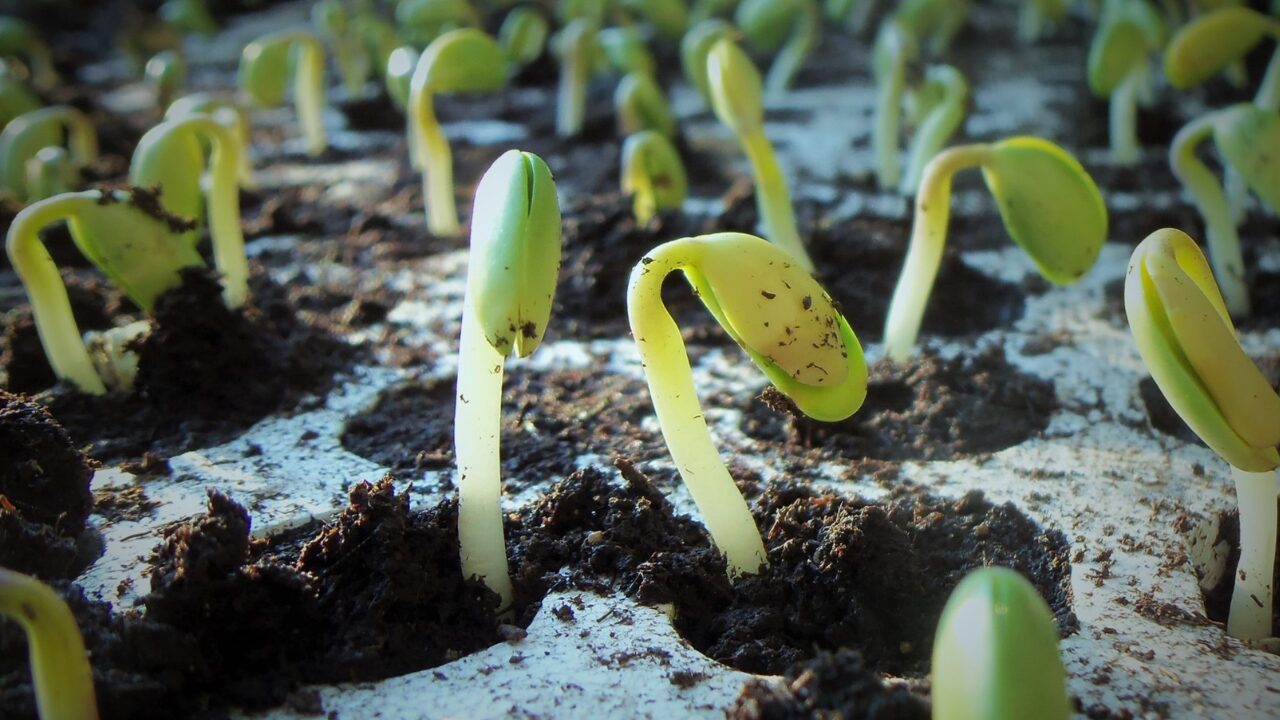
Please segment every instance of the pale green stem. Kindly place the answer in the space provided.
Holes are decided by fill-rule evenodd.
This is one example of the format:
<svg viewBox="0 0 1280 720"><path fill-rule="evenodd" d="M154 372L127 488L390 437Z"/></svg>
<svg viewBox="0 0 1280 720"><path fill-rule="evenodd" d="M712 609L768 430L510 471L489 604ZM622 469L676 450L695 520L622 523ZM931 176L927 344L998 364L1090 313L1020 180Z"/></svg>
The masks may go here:
<svg viewBox="0 0 1280 720"><path fill-rule="evenodd" d="M655 216L657 203L651 175L645 166L644 157L634 159L624 171L626 173L623 179L623 191L633 193L633 212L638 226L645 226Z"/></svg>
<svg viewBox="0 0 1280 720"><path fill-rule="evenodd" d="M62 195L32 203L15 217L9 229L6 242L8 256L28 295L38 334L51 367L58 378L72 382L83 392L96 395L105 394L106 388L96 372L73 315L67 292L56 265L39 237L39 231L50 224L68 219L75 214L77 206L95 201L100 196L97 192Z"/></svg>
<svg viewBox="0 0 1280 720"><path fill-rule="evenodd" d="M1234 317L1246 317L1251 314L1243 258L1236 227L1231 217L1229 205L1216 177L1196 155L1196 147L1213 132L1214 117L1211 113L1187 124L1176 135L1170 147L1170 163L1175 174L1192 197L1206 224L1206 240L1214 274L1230 314Z"/></svg>
<svg viewBox="0 0 1280 720"><path fill-rule="evenodd" d="M753 170L756 189L756 202L765 238L787 252L808 272L814 272L814 266L800 238L786 181L770 144L761 127L747 132L740 138Z"/></svg>
<svg viewBox="0 0 1280 720"><path fill-rule="evenodd" d="M981 143L954 147L943 151L925 166L916 197L912 233L902 272L894 291L887 315L884 336L884 355L895 362L902 362L908 359L916 342L926 306L941 263L948 226L952 177L959 170L980 166L989 158L990 147Z"/></svg>
<svg viewBox="0 0 1280 720"><path fill-rule="evenodd" d="M1275 470L1257 473L1244 471L1233 467L1232 472L1236 487L1239 513L1241 554L1236 572L1227 627L1228 635L1245 640L1257 640L1272 636L1273 584L1277 529L1277 488Z"/></svg>
<svg viewBox="0 0 1280 720"><path fill-rule="evenodd" d="M35 579L0 567L0 616L10 616L23 627L28 639L28 651L38 715L43 720L96 720L98 715L92 670L79 628L74 617L64 601L50 587Z"/></svg>
<svg viewBox="0 0 1280 720"><path fill-rule="evenodd" d="M704 255L696 242L677 241L664 246L660 255L651 254L633 271L628 292L628 310L630 322L663 436L676 466L702 516L715 545L725 555L730 576L756 573L768 562L760 533L746 503L724 464L713 442L697 397L686 349L678 327L662 303L661 290L664 278L672 271L698 267Z"/></svg>
<svg viewBox="0 0 1280 720"><path fill-rule="evenodd" d="M1280 112L1280 45L1278 45L1269 62L1254 99L1254 103L1260 108L1273 112ZM1280 34L1280 23L1277 23L1277 33ZM1280 36L1276 39L1280 43Z"/></svg>
<svg viewBox="0 0 1280 720"><path fill-rule="evenodd" d="M214 139L210 162L211 182L207 198L210 233L215 265L222 277L224 302L228 308L240 308L247 299L249 269L246 256L239 203L239 160L242 152L234 130L212 119L208 119L205 129Z"/></svg>
<svg viewBox="0 0 1280 720"><path fill-rule="evenodd" d="M968 85L961 73L950 66L941 66L933 73L941 80L945 95L920 124L913 138L909 154L907 169L899 189L902 194L909 195L915 192L926 164L939 152L964 121L965 103L968 93Z"/></svg>
<svg viewBox="0 0 1280 720"><path fill-rule="evenodd" d="M817 43L821 22L820 13L815 1L805 1L794 23L792 34L784 46L775 57L764 79L764 89L767 95L778 97L786 92L796 74Z"/></svg>
<svg viewBox="0 0 1280 720"><path fill-rule="evenodd" d="M557 98L556 131L560 137L574 137L581 133L584 122L589 63L575 47L566 53L562 61Z"/></svg>
<svg viewBox="0 0 1280 720"><path fill-rule="evenodd" d="M432 95L424 90L413 94L410 103L410 146L416 151L417 165L422 171L424 205L429 232L438 237L455 237L461 234L461 230L454 195L451 149L434 113Z"/></svg>
<svg viewBox="0 0 1280 720"><path fill-rule="evenodd" d="M1115 89L1110 98L1109 111L1109 128L1112 158L1115 163L1122 166L1131 166L1137 163L1140 153L1136 132L1136 103L1141 74L1135 70L1126 75Z"/></svg>
<svg viewBox="0 0 1280 720"><path fill-rule="evenodd" d="M1234 166L1227 165L1224 170L1223 181L1224 191L1226 195L1231 220L1238 228L1247 219L1247 210L1249 189L1243 177Z"/></svg>
<svg viewBox="0 0 1280 720"><path fill-rule="evenodd" d="M905 62L899 48L894 56L894 65L888 76L880 86L875 113L872 142L875 155L877 179L882 189L896 188L900 180L899 137L902 95L905 81Z"/></svg>
<svg viewBox="0 0 1280 720"><path fill-rule="evenodd" d="M309 35L300 35L297 40L299 52L295 74L295 106L300 128L302 132L310 155L317 156L323 153L327 145L327 139L323 121L323 114L325 103L324 68L324 54L323 47L319 40Z"/></svg>
<svg viewBox="0 0 1280 720"><path fill-rule="evenodd" d="M500 611L505 611L512 604L513 592L505 546L500 499L501 490L500 447L502 390L504 357L490 345L472 312L472 290L469 282L466 292L459 351L455 424L455 452L458 470L457 482L459 493L458 528L463 577L478 577L501 598Z"/></svg>

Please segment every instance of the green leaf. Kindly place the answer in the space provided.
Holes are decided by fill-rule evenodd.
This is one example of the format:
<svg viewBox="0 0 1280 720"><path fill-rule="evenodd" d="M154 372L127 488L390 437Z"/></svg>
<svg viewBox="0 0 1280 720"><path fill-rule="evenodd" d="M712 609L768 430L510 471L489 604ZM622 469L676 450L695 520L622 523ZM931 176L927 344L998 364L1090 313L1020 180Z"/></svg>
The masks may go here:
<svg viewBox="0 0 1280 720"><path fill-rule="evenodd" d="M1058 284L1075 282L1093 266L1107 238L1107 211L1100 192L1093 180L1076 159L1055 144L1034 137L1016 137L991 145L989 158L983 165L984 178L998 205L1005 228L1013 240L1027 252L1046 279Z"/></svg>
<svg viewBox="0 0 1280 720"><path fill-rule="evenodd" d="M1251 103L1243 103L1222 111L1214 123L1214 139L1226 162L1238 171L1252 191L1274 211L1280 212L1280 114L1260 108Z"/></svg>
<svg viewBox="0 0 1280 720"><path fill-rule="evenodd" d="M160 203L168 212L177 216L199 220L204 216L205 201L201 181L205 168L204 150L199 137L190 132L171 132L175 122L169 121L153 127L140 140L131 159L129 177L130 184L140 187L158 187L160 191ZM195 232L183 234L194 247L196 239Z"/></svg>
<svg viewBox="0 0 1280 720"><path fill-rule="evenodd" d="M241 54L238 79L241 90L247 94L253 104L258 107L276 107L284 101L287 81L290 75L290 54L293 43L293 34L273 34L258 39L246 45Z"/></svg>
<svg viewBox="0 0 1280 720"><path fill-rule="evenodd" d="M422 78L425 90L432 93L484 92L497 90L505 85L507 77L507 58L493 37L480 30L472 28L462 28L442 34L428 46L419 62L419 68L425 68L425 74Z"/></svg>
<svg viewBox="0 0 1280 720"><path fill-rule="evenodd" d="M550 26L545 16L531 6L518 6L510 11L504 19L498 34L499 45L506 51L509 61L517 65L526 65L537 59L544 51L550 32Z"/></svg>
<svg viewBox="0 0 1280 720"><path fill-rule="evenodd" d="M1141 28L1136 23L1124 18L1101 25L1089 50L1087 76L1090 89L1097 97L1109 97L1118 85L1146 59L1148 48L1147 40Z"/></svg>
<svg viewBox="0 0 1280 720"><path fill-rule="evenodd" d="M1165 73L1171 85L1179 89L1186 89L1203 83L1232 64L1240 60L1267 35L1277 33L1277 22L1263 14L1245 7L1226 7L1203 15L1183 27L1171 40L1165 51Z"/></svg>

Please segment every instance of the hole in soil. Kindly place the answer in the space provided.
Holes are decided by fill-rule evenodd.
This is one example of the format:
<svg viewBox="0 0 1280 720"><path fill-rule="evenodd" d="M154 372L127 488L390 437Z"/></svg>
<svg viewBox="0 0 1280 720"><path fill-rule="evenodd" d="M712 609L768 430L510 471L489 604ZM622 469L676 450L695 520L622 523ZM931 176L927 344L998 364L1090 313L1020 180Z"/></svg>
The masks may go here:
<svg viewBox="0 0 1280 720"><path fill-rule="evenodd" d="M818 651L850 648L859 651L872 671L900 675L926 675L936 623L950 591L969 570L986 565L1005 565L1022 573L1034 584L1052 608L1062 631L1075 629L1069 582L1068 544L1060 531L1045 531L1010 504L994 505L976 490L955 501L942 499L902 486L883 504L819 493L799 485L767 488L754 507L757 524L765 530L770 565L763 573L728 583L722 558L707 550L659 556L641 568L640 598L646 602L675 602L677 630L696 648L717 661L747 672L779 674Z"/></svg>
<svg viewBox="0 0 1280 720"><path fill-rule="evenodd" d="M1179 518L1175 526L1186 536L1189 554L1198 579L1206 614L1209 620L1225 624L1228 618L1235 579L1235 571L1240 558L1239 512L1235 509L1215 513L1196 522L1185 516ZM1280 602L1273 606L1272 635L1280 634ZM1280 554L1277 553L1272 588L1280 587Z"/></svg>
<svg viewBox="0 0 1280 720"><path fill-rule="evenodd" d="M1198 435L1190 429L1169 403L1153 379L1146 375L1140 380L1138 389L1140 398L1147 413L1151 427L1164 434L1192 444L1203 444ZM1280 391L1280 354L1253 359L1270 385Z"/></svg>
<svg viewBox="0 0 1280 720"><path fill-rule="evenodd" d="M851 419L836 423L821 423L800 414L785 396L770 388L745 408L741 429L751 437L804 452L817 449L830 456L892 460L950 460L976 454L993 452L1019 444L1043 431L1057 405L1052 382L1024 374L1008 364L1002 349L994 346L976 355L947 360L931 354L918 355L902 366L882 361L869 366L869 384L866 403Z"/></svg>

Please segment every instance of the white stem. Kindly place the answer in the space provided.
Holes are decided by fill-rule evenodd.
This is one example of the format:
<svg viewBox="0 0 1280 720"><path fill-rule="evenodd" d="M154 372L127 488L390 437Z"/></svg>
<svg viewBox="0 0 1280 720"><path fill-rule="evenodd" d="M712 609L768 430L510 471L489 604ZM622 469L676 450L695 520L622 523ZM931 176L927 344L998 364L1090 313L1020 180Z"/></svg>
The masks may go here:
<svg viewBox="0 0 1280 720"><path fill-rule="evenodd" d="M1275 470L1258 473L1244 471L1233 467L1232 471L1236 486L1239 515L1241 556L1237 568L1227 628L1228 635L1245 640L1256 640L1272 636L1273 587L1277 526L1277 487Z"/></svg>

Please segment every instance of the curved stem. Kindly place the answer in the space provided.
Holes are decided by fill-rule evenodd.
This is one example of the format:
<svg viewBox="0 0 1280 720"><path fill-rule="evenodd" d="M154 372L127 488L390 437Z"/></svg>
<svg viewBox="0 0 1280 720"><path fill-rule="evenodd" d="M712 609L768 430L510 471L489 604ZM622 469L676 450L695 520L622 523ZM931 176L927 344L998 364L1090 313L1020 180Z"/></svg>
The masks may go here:
<svg viewBox="0 0 1280 720"><path fill-rule="evenodd" d="M1277 488L1275 471L1252 473L1233 467L1232 472L1236 487L1240 526L1240 542L1241 556L1237 567L1227 626L1228 634L1239 639L1256 640L1272 636L1272 612L1277 526Z"/></svg>
<svg viewBox="0 0 1280 720"><path fill-rule="evenodd" d="M632 272L627 299L630 322L663 436L676 466L702 516L715 545L725 555L730 576L755 573L768 561L760 533L746 503L714 446L697 397L686 349L677 326L661 301L661 288L665 277L674 270L697 267L703 254L701 247L694 239L670 242L645 258Z"/></svg>
<svg viewBox="0 0 1280 720"><path fill-rule="evenodd" d="M925 166L915 201L915 212L910 242L902 271L889 306L884 335L884 355L895 362L903 362L909 357L917 339L923 316L941 262L947 231L952 176L959 170L982 165L989 155L989 145L974 144L950 148L940 153Z"/></svg>
<svg viewBox="0 0 1280 720"><path fill-rule="evenodd" d="M589 62L584 56L588 50L584 48L572 47L563 58L559 80L557 100L556 133L561 137L573 137L579 135L584 123Z"/></svg>
<svg viewBox="0 0 1280 720"><path fill-rule="evenodd" d="M422 170L423 196L429 232L440 237L457 237L461 232L454 195L451 148L439 125L433 110L433 96L427 91L416 91L410 101L411 125L411 147L417 150L417 164Z"/></svg>
<svg viewBox="0 0 1280 720"><path fill-rule="evenodd" d="M872 142L875 155L877 179L882 190L896 187L900 181L899 134L902 96L905 80L905 61L901 48L895 48L892 68L886 78L880 84L874 120Z"/></svg>
<svg viewBox="0 0 1280 720"><path fill-rule="evenodd" d="M315 156L322 154L328 144L323 121L323 114L325 103L324 68L324 56L323 47L319 40L309 35L300 35L296 41L299 49L298 64L295 73L295 107L301 129L310 155Z"/></svg>
<svg viewBox="0 0 1280 720"><path fill-rule="evenodd" d="M944 94L942 99L921 122L912 140L907 168L899 189L902 194L909 195L915 192L926 164L937 154L960 126L964 119L968 85L962 74L952 66L944 65L930 68L929 74L942 86Z"/></svg>
<svg viewBox="0 0 1280 720"><path fill-rule="evenodd" d="M224 304L233 309L242 306L247 299L249 271L241 222L238 179L240 175L239 160L243 153L235 131L212 119L208 119L205 130L213 139L210 165L211 183L207 198L208 209L207 213L215 265L222 277Z"/></svg>
<svg viewBox="0 0 1280 720"><path fill-rule="evenodd" d="M80 204L96 202L99 192L60 195L34 203L23 210L14 219L7 234L6 249L10 260L28 295L38 334L51 367L58 378L70 381L83 392L96 395L105 394L106 388L96 372L73 315L65 285L53 260L39 238L39 231L50 224L71 218Z"/></svg>
<svg viewBox="0 0 1280 720"><path fill-rule="evenodd" d="M814 272L814 266L799 236L788 187L772 148L762 128L757 127L740 138L753 170L756 187L756 202L765 238L791 255L807 272Z"/></svg>
<svg viewBox="0 0 1280 720"><path fill-rule="evenodd" d="M1170 147L1170 163L1175 174L1192 197L1206 224L1206 239L1215 276L1230 314L1234 317L1247 317L1251 312L1245 276L1244 264L1236 227L1232 220L1228 202L1216 178L1209 169L1195 154L1196 147L1213 132L1214 114L1210 113L1184 126L1175 136Z"/></svg>
<svg viewBox="0 0 1280 720"><path fill-rule="evenodd" d="M1136 104L1141 74L1135 70L1130 72L1119 84L1110 97L1109 110L1109 131L1113 161L1122 166L1132 166L1138 161L1140 153L1136 132Z"/></svg>
<svg viewBox="0 0 1280 720"><path fill-rule="evenodd" d="M38 714L44 720L95 720L98 716L92 670L79 628L70 610L60 596L48 586L32 577L0 568L0 616L10 616L23 627L28 639L30 663Z"/></svg>
<svg viewBox="0 0 1280 720"><path fill-rule="evenodd" d="M455 449L458 471L459 508L458 521L461 562L464 577L476 576L501 597L500 611L505 611L512 603L513 593L505 547L501 509L500 450L502 388L504 357L488 343L472 312L472 291L469 282L464 303L457 376L455 428Z"/></svg>

